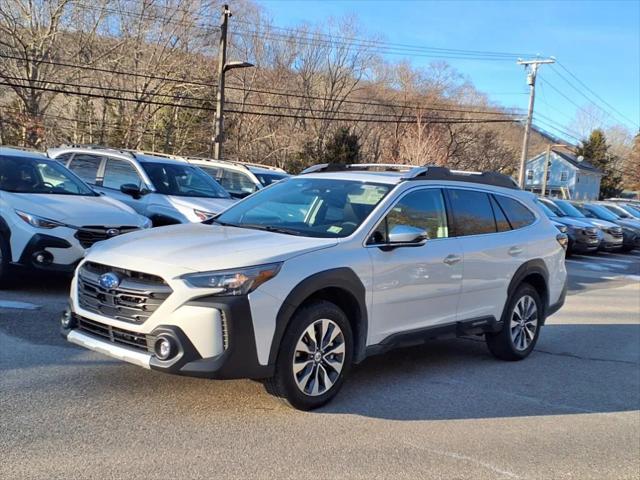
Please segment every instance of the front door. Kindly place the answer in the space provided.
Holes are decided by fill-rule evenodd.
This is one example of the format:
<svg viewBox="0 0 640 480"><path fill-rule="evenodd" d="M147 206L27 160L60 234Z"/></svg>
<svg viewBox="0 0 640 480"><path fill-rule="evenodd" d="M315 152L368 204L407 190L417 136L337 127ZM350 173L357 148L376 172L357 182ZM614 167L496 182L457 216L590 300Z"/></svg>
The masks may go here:
<svg viewBox="0 0 640 480"><path fill-rule="evenodd" d="M456 321L457 305L462 283L463 262L459 239L449 237L447 217L442 189L437 188L419 188L410 191L400 198L380 223L371 236L368 247L373 266L373 299L369 343L378 343L394 333L423 329ZM400 225L423 229L429 237L423 244L391 248L385 245L392 230Z"/></svg>

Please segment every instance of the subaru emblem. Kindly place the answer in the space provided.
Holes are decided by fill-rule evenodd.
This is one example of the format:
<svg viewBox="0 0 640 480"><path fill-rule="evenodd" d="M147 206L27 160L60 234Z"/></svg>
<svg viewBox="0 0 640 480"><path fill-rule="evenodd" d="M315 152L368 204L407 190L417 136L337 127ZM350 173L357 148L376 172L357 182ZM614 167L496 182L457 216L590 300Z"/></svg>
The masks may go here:
<svg viewBox="0 0 640 480"><path fill-rule="evenodd" d="M121 280L119 276L114 273L110 272L104 274L99 277L99 283L102 288L107 289L113 289L117 288L120 284Z"/></svg>
<svg viewBox="0 0 640 480"><path fill-rule="evenodd" d="M120 234L120 230L115 228L111 228L111 229L106 230L106 234L108 237L112 237L116 236Z"/></svg>

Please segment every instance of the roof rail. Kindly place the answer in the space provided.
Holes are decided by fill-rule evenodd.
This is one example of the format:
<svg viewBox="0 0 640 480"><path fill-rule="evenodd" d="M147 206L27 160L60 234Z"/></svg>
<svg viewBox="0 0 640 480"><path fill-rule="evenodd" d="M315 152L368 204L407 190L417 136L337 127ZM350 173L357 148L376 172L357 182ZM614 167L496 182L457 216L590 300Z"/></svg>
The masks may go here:
<svg viewBox="0 0 640 480"><path fill-rule="evenodd" d="M300 175L305 174L324 172L364 171L371 171L375 170L382 171L392 171L397 172L406 171L410 171L416 168L415 166L399 164L369 163L362 164L325 163L311 166L301 172Z"/></svg>
<svg viewBox="0 0 640 480"><path fill-rule="evenodd" d="M444 167L430 166L425 166L421 171L417 171L414 175L408 178L405 177L406 180L440 180L468 182L496 186L513 189L518 189L520 188L513 178L507 175L496 172L474 172L454 170L450 170Z"/></svg>
<svg viewBox="0 0 640 480"><path fill-rule="evenodd" d="M300 175L313 173L326 172L369 171L374 171L405 172L401 178L406 181L421 180L440 180L468 182L496 186L513 189L520 189L517 184L510 176L495 172L475 172L452 170L445 167L427 165L418 167L410 165L394 164L329 164L325 163L312 166L301 172Z"/></svg>
<svg viewBox="0 0 640 480"><path fill-rule="evenodd" d="M286 173L283 169L275 166L262 164L254 162L249 162L231 159L213 159L205 157L187 156L186 159L189 160L199 160L217 162L227 163L247 168L251 166Z"/></svg>
<svg viewBox="0 0 640 480"><path fill-rule="evenodd" d="M153 156L170 159L177 160L186 160L186 158L182 156L160 152L146 150L126 149L122 150L128 152L135 156L137 154Z"/></svg>
<svg viewBox="0 0 640 480"><path fill-rule="evenodd" d="M77 148L95 150L106 150L128 155L131 157L136 158L133 150L111 147L95 144L81 144L76 143L72 144L62 144L58 147L53 148Z"/></svg>

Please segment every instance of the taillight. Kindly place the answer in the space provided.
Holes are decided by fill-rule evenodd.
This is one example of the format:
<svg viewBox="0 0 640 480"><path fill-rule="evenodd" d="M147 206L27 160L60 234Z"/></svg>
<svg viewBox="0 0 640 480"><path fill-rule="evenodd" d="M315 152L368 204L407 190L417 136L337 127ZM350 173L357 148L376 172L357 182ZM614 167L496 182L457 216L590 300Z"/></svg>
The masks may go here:
<svg viewBox="0 0 640 480"><path fill-rule="evenodd" d="M566 250L568 246L568 237L567 235L563 233L560 233L556 235L556 239L558 242L562 247L562 248Z"/></svg>

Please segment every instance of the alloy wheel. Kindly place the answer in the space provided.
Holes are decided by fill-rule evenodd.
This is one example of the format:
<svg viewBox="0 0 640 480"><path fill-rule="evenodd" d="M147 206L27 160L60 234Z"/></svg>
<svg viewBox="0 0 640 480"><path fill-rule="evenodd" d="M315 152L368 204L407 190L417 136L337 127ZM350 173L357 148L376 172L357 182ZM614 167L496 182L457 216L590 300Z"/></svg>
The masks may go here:
<svg viewBox="0 0 640 480"><path fill-rule="evenodd" d="M537 305L533 297L524 294L515 305L511 318L510 325L511 340L517 351L523 351L527 349L535 337L538 326L538 314Z"/></svg>
<svg viewBox="0 0 640 480"><path fill-rule="evenodd" d="M319 319L310 324L304 331L297 342L294 353L292 369L295 381L300 391L309 396L318 396L327 392L337 381L344 366L345 358L345 341L343 332L334 321L327 319Z"/></svg>

